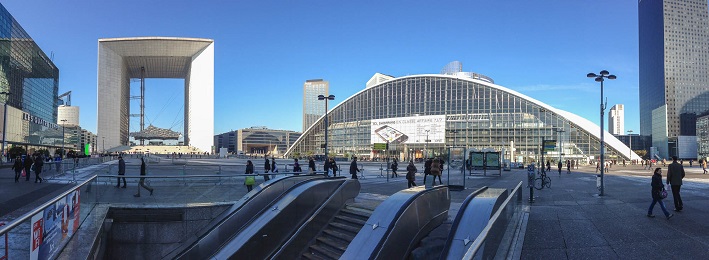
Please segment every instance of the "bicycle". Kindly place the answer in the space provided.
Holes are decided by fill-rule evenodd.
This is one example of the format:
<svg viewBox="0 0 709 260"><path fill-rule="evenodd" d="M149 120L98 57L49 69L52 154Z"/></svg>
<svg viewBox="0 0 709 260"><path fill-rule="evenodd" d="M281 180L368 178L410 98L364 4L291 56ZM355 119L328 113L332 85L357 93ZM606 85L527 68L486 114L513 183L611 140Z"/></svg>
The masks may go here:
<svg viewBox="0 0 709 260"><path fill-rule="evenodd" d="M539 173L540 177L536 178L534 182L534 188L538 190L540 190L544 188L545 185L548 188L550 188L551 184L551 178L547 176L546 172L542 171L540 172Z"/></svg>

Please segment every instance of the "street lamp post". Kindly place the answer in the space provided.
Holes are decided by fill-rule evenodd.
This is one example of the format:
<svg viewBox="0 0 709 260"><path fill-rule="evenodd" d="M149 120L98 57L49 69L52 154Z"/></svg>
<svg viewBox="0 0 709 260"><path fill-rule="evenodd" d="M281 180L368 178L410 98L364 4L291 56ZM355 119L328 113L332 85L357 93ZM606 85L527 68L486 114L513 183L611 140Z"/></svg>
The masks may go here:
<svg viewBox="0 0 709 260"><path fill-rule="evenodd" d="M428 150L427 149L427 143L430 142L429 137L429 131L431 131L427 129L426 131L425 129L426 135L426 139L424 145L424 153L423 155L424 159L428 158L427 155Z"/></svg>
<svg viewBox="0 0 709 260"><path fill-rule="evenodd" d="M62 142L61 155L62 160L64 155L65 141L65 125L67 121L66 119L59 120L62 122Z"/></svg>
<svg viewBox="0 0 709 260"><path fill-rule="evenodd" d="M457 138L456 134L460 131L458 130L452 130L450 131L453 135L453 141L454 139L453 147L456 147L457 145Z"/></svg>
<svg viewBox="0 0 709 260"><path fill-rule="evenodd" d="M105 137L102 137L102 153L105 153Z"/></svg>
<svg viewBox="0 0 709 260"><path fill-rule="evenodd" d="M8 108L7 104L8 100L7 100L10 94L10 92L2 91L4 92L0 92L0 95L5 95L6 97L3 107L4 107L3 116L3 126L2 133L3 131L2 147L0 152L4 158L5 157L6 150L5 152L6 140L6 129L7 129L6 125L7 121L6 122L7 114L7 108ZM3 159L0 159L0 162L3 162Z"/></svg>
<svg viewBox="0 0 709 260"><path fill-rule="evenodd" d="M631 134L633 133L633 130L627 130L628 134L629 141L629 145L630 151L629 158L631 165L633 164L632 155L632 138Z"/></svg>
<svg viewBox="0 0 709 260"><path fill-rule="evenodd" d="M318 100L325 100L325 122L324 120L325 128L325 138L324 153L326 159L328 155L328 100L334 100L336 96L332 95L326 96L322 95L318 95Z"/></svg>
<svg viewBox="0 0 709 260"><path fill-rule="evenodd" d="M600 172L600 196L604 195L604 158L604 111L606 107L603 100L604 96L603 97L604 81L606 78L612 80L616 79L617 77L611 74L606 70L602 70L599 75L592 73L588 73L587 76L589 78L595 78L595 82L600 82L601 89L600 90L600 96L601 100L600 105L600 166L599 164Z"/></svg>

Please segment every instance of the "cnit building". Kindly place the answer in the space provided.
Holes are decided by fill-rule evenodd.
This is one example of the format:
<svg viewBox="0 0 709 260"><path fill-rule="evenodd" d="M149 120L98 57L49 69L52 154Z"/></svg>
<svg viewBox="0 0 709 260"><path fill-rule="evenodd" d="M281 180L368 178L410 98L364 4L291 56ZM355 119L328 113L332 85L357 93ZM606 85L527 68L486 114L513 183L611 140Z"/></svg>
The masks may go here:
<svg viewBox="0 0 709 260"><path fill-rule="evenodd" d="M598 159L600 127L590 121L569 112L554 108L528 96L496 84L491 78L477 73L463 72L461 62L453 62L445 67L439 74L412 75L394 78L368 86L331 109L328 113L328 126L325 125L324 115L308 128L285 154L291 157L302 157L323 154L325 127L328 127L328 150L330 156L346 157L357 156L364 159L380 157L381 151L373 150L373 143L390 143L388 154L403 159L419 158L445 155L448 147L461 147L481 149L490 148L505 152L504 158L509 161L529 163L539 159L542 140L558 140L556 151L546 152L549 159L573 160L583 163ZM634 153L629 153L630 148L606 132L605 137L607 159L616 160L641 159Z"/></svg>

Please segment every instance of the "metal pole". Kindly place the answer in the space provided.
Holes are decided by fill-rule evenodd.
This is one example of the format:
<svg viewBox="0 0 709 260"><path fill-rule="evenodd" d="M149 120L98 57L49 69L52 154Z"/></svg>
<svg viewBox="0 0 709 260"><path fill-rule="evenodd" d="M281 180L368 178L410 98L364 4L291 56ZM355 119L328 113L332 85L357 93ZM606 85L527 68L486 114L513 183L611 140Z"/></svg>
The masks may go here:
<svg viewBox="0 0 709 260"><path fill-rule="evenodd" d="M601 89L600 116L600 166L599 164L601 179L600 196L604 196L604 168L605 164L604 157L604 113L603 94L604 84L603 86L604 81L602 77L601 80Z"/></svg>
<svg viewBox="0 0 709 260"><path fill-rule="evenodd" d="M6 136L7 132L6 131L7 127L6 126L7 120L6 122L7 114L7 101L6 99L4 104L3 123L3 131L2 148L0 152L1 152L3 157L7 157L5 156L6 150L5 152L6 140ZM0 163L1 162L4 160L0 159Z"/></svg>
<svg viewBox="0 0 709 260"><path fill-rule="evenodd" d="M632 157L632 138L631 133L632 135L633 130L628 130L627 133L628 131L629 145L630 150L629 159L631 166L633 162Z"/></svg>
<svg viewBox="0 0 709 260"><path fill-rule="evenodd" d="M327 161L328 153L327 149L328 143L328 100L326 97L325 102L325 110L326 108L325 117L325 145L324 150L325 158Z"/></svg>

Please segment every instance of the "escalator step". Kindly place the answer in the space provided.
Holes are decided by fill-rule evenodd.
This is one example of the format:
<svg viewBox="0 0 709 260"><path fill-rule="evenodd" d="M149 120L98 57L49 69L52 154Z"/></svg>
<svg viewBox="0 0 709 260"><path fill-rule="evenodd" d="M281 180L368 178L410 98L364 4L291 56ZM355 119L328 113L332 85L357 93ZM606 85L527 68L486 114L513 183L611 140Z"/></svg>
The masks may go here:
<svg viewBox="0 0 709 260"><path fill-rule="evenodd" d="M328 223L333 229L340 230L344 231L353 235L356 235L359 231L361 228L361 226L351 225L335 222Z"/></svg>
<svg viewBox="0 0 709 260"><path fill-rule="evenodd" d="M353 210L345 208L346 209L342 209L339 214L355 218L363 220L367 221L366 220L371 216L371 212L365 212L357 210Z"/></svg>
<svg viewBox="0 0 709 260"><path fill-rule="evenodd" d="M349 243L338 239L337 240L326 237L321 236L321 237L316 238L317 243L316 244L322 248L324 248L332 252L337 252L340 256L345 251Z"/></svg>
<svg viewBox="0 0 709 260"><path fill-rule="evenodd" d="M338 220L345 222L348 222L354 224L356 224L363 227L366 222L366 220L363 220L356 218L340 215L337 215L336 214L335 219Z"/></svg>
<svg viewBox="0 0 709 260"><path fill-rule="evenodd" d="M305 259L320 260L326 260L331 258L326 258L319 255L314 254L309 251L307 252L306 252L302 255L301 259Z"/></svg>
<svg viewBox="0 0 709 260"><path fill-rule="evenodd" d="M331 250L327 248L317 244L310 246L311 255L317 257L319 257L325 259L339 259L341 255L344 251L342 253L338 253Z"/></svg>
<svg viewBox="0 0 709 260"><path fill-rule="evenodd" d="M341 240L346 243L348 244L354 239L354 235L353 234L352 236L350 232L341 232L338 230L330 229L327 229L323 230L323 234L325 234L329 237L333 238L334 239Z"/></svg>

